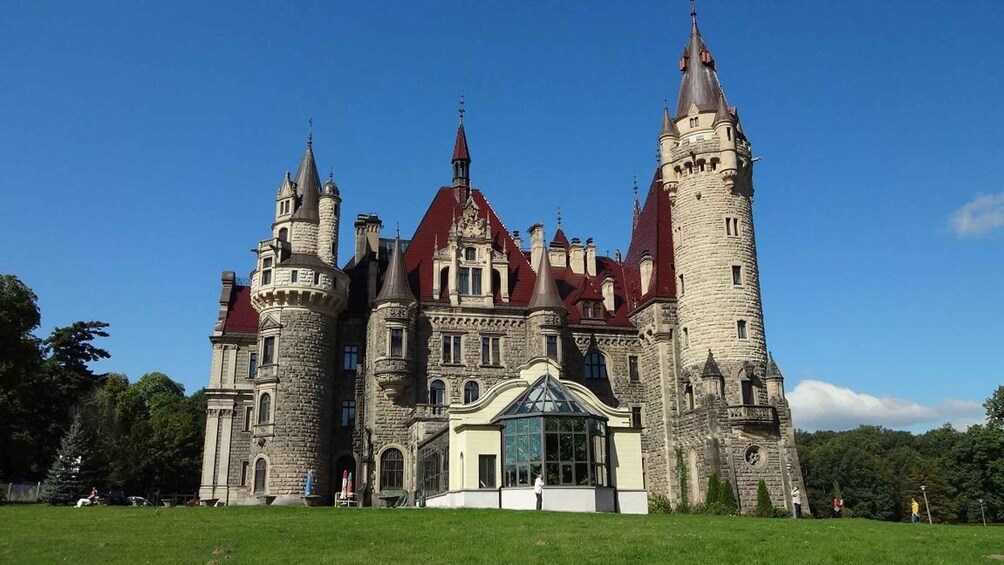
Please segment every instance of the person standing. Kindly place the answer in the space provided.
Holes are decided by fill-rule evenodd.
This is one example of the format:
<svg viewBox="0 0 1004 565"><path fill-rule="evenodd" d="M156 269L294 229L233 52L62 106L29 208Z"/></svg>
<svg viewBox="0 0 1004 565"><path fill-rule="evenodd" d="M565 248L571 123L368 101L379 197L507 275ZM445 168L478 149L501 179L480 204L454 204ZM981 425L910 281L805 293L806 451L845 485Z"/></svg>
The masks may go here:
<svg viewBox="0 0 1004 565"><path fill-rule="evenodd" d="M802 516L801 507L801 494L799 489L797 485L791 490L791 498L795 513L795 518L799 520Z"/></svg>
<svg viewBox="0 0 1004 565"><path fill-rule="evenodd" d="M542 507L542 494L544 483L542 476L538 475L535 481L534 486L534 491L536 498L536 509L541 511Z"/></svg>
<svg viewBox="0 0 1004 565"><path fill-rule="evenodd" d="M911 523L917 524L920 516L919 513L920 508L919 504L916 499L912 497L911 500Z"/></svg>

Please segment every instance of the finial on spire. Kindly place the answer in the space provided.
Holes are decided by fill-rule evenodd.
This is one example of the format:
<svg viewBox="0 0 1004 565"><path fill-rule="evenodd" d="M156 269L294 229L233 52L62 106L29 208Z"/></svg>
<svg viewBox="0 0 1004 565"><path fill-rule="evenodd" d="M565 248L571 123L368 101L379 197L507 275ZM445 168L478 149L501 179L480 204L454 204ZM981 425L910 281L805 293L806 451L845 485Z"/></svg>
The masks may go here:
<svg viewBox="0 0 1004 565"><path fill-rule="evenodd" d="M399 238L400 238L400 226L399 222L400 221L396 222L396 237Z"/></svg>
<svg viewBox="0 0 1004 565"><path fill-rule="evenodd" d="M465 102L464 95L465 94L461 93L459 103L459 107L458 112L460 125L463 125L464 115L466 111L465 108Z"/></svg>
<svg viewBox="0 0 1004 565"><path fill-rule="evenodd" d="M557 209L557 227L560 229L562 226L562 219L561 210L559 206Z"/></svg>
<svg viewBox="0 0 1004 565"><path fill-rule="evenodd" d="M312 118L308 120L309 129L308 132L308 138L307 142L308 146L312 146L313 125L313 121Z"/></svg>
<svg viewBox="0 0 1004 565"><path fill-rule="evenodd" d="M696 2L695 0L691 0L691 12L692 24L695 28L697 24L697 19Z"/></svg>
<svg viewBox="0 0 1004 565"><path fill-rule="evenodd" d="M636 202L637 201L638 195L638 191L637 176L636 172L633 172L632 177L633 187L633 191Z"/></svg>
<svg viewBox="0 0 1004 565"><path fill-rule="evenodd" d="M330 166L329 171L329 181L333 182L333 166Z"/></svg>

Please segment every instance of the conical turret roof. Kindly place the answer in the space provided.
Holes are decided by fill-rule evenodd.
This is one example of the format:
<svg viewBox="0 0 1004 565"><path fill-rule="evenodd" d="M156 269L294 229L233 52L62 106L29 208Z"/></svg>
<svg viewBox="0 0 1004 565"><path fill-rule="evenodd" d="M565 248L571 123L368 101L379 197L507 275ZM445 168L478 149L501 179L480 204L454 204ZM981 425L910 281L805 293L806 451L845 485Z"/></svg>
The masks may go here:
<svg viewBox="0 0 1004 565"><path fill-rule="evenodd" d="M767 378L783 378L778 366L774 360L771 352L769 355L767 373Z"/></svg>
<svg viewBox="0 0 1004 565"><path fill-rule="evenodd" d="M312 148L312 139L308 138L307 146L296 175L295 180L297 187L297 192L300 198L300 204L292 216L293 219L319 221L318 203L321 186Z"/></svg>
<svg viewBox="0 0 1004 565"><path fill-rule="evenodd" d="M732 116L724 97L720 97L717 110L713 122L715 124L722 122L732 122L733 120Z"/></svg>
<svg viewBox="0 0 1004 565"><path fill-rule="evenodd" d="M715 360L711 350L709 348L709 351L707 359L701 374L703 376L717 376L721 378L722 374Z"/></svg>
<svg viewBox="0 0 1004 565"><path fill-rule="evenodd" d="M452 161L462 161L469 162L471 161L465 132L462 120L458 127L455 143L455 146Z"/></svg>
<svg viewBox="0 0 1004 565"><path fill-rule="evenodd" d="M687 114L692 104L696 106L701 112L716 110L719 98L724 96L716 73L714 60L701 35L696 22L696 13L692 13L692 26L691 35L680 62L681 70L683 74L675 117L679 118Z"/></svg>
<svg viewBox="0 0 1004 565"><path fill-rule="evenodd" d="M564 305L559 295L554 277L552 272L547 250L545 249L542 253L539 267L536 274L536 279L532 295L527 307L529 311L548 309L559 310L564 311Z"/></svg>
<svg viewBox="0 0 1004 565"><path fill-rule="evenodd" d="M680 133L675 123L672 119L669 113L668 107L664 107L664 112L662 125L660 135L670 135L679 136Z"/></svg>
<svg viewBox="0 0 1004 565"><path fill-rule="evenodd" d="M408 283L407 276L405 269L403 255L400 248L400 237L396 237L393 252L386 273L383 285L376 299L376 303L389 302L410 303L415 302L415 298Z"/></svg>

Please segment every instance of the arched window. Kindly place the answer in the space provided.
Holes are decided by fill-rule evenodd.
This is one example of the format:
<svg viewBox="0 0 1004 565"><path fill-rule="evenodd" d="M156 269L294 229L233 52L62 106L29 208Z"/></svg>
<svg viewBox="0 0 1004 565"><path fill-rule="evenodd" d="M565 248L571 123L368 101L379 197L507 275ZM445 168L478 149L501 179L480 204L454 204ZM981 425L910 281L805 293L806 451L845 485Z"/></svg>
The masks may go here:
<svg viewBox="0 0 1004 565"><path fill-rule="evenodd" d="M258 424L268 424L270 421L270 411L271 399L269 393L263 393L260 397L258 411Z"/></svg>
<svg viewBox="0 0 1004 565"><path fill-rule="evenodd" d="M430 384L429 395L429 403L435 405L441 405L445 404L445 385L442 381L437 379Z"/></svg>
<svg viewBox="0 0 1004 565"><path fill-rule="evenodd" d="M266 489L266 478L267 464L264 458L260 458L255 462L254 491L256 493L264 493Z"/></svg>
<svg viewBox="0 0 1004 565"><path fill-rule="evenodd" d="M464 386L464 403L467 404L472 403L478 400L480 394L479 390L479 386L477 382L473 381L468 381Z"/></svg>
<svg viewBox="0 0 1004 565"><path fill-rule="evenodd" d="M403 489L403 475L404 461L402 453L398 449L393 448L386 450L381 456L380 485L380 490L399 489Z"/></svg>
<svg viewBox="0 0 1004 565"><path fill-rule="evenodd" d="M286 228L281 228L278 233L278 239L283 242L287 242L288 240L288 229Z"/></svg>
<svg viewBox="0 0 1004 565"><path fill-rule="evenodd" d="M585 379L608 379L607 374L605 358L599 351L592 351L585 356Z"/></svg>

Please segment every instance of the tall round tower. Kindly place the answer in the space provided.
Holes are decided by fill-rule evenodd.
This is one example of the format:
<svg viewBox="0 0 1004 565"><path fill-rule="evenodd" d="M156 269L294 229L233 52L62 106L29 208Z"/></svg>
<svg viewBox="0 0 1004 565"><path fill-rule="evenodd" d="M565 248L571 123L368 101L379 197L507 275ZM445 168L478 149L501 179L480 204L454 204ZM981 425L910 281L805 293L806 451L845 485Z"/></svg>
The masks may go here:
<svg viewBox="0 0 1004 565"><path fill-rule="evenodd" d="M323 195L309 138L295 181L287 174L278 192L273 237L259 243L257 268L252 275L252 304L259 313L259 364L254 386L255 404L252 453L253 491L262 501L274 504L303 504L302 496L310 494L323 500L331 496L331 432L334 406L332 396L336 354L336 323L348 297L348 277L336 267L334 252L337 245L337 190L327 186ZM312 478L308 490L308 473Z"/></svg>
<svg viewBox="0 0 1004 565"><path fill-rule="evenodd" d="M708 357L710 349L722 370L731 404L750 403L738 398L740 388L733 377L743 378L742 369L753 363L753 370L761 376L766 367L766 348L752 210L752 162L749 145L740 125L737 113L727 104L716 73L715 62L698 29L694 14L690 38L680 61L682 80L675 116L666 108L659 140L663 182L672 204L672 215L681 361L684 369L701 368Z"/></svg>

